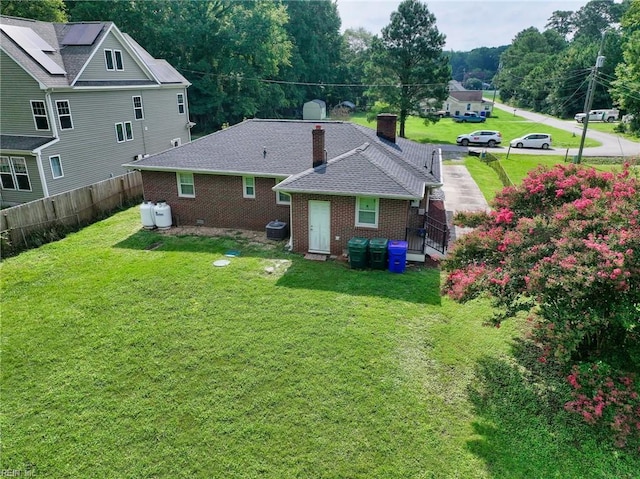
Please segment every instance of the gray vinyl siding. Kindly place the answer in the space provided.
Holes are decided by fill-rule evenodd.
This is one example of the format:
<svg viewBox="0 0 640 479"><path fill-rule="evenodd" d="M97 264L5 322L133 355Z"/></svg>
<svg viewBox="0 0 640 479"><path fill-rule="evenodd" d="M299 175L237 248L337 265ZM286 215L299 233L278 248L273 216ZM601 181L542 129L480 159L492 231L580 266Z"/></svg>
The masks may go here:
<svg viewBox="0 0 640 479"><path fill-rule="evenodd" d="M44 195L35 157L22 154L16 154L2 153L2 156L17 157L25 158L31 186L31 191L24 191L0 189L1 203L10 205L29 202L43 197Z"/></svg>
<svg viewBox="0 0 640 479"><path fill-rule="evenodd" d="M38 82L30 76L4 52L0 52L0 69L2 73L0 77L0 131L4 134L14 134L44 136L52 136L51 119L49 114L49 130L36 130L34 119L32 113L30 100L40 100L45 101L45 93L40 88Z"/></svg>
<svg viewBox="0 0 640 479"><path fill-rule="evenodd" d="M112 33L109 33L100 47L96 51L93 57L77 80L82 81L117 80L149 80L151 79L136 62L126 49ZM106 67L104 49L118 50L122 51L124 71L109 71Z"/></svg>
<svg viewBox="0 0 640 479"><path fill-rule="evenodd" d="M186 100L186 92L184 87L181 88L166 88L141 91L137 93L143 97L145 120L141 122L148 129L144 131L147 150L146 153L157 153L171 148L171 139L180 138L182 144L190 142L189 130L187 126L188 118L186 114L178 115L177 98L177 93L183 93ZM130 113L133 115L133 108Z"/></svg>
<svg viewBox="0 0 640 479"><path fill-rule="evenodd" d="M51 195L97 182L126 173L121 165L133 161L137 154L153 154L170 148L172 139L180 137L183 144L189 141L186 115L177 115L176 92L184 92L184 87L165 89L109 90L58 92L52 94L53 106L57 100L68 100L72 116L74 130L59 130L60 141L42 151L44 171ZM116 140L115 123L131 121L134 140L120 143ZM49 160L49 156L60 155L64 176L53 180ZM144 115L144 120L135 120L132 97L136 95L142 96Z"/></svg>

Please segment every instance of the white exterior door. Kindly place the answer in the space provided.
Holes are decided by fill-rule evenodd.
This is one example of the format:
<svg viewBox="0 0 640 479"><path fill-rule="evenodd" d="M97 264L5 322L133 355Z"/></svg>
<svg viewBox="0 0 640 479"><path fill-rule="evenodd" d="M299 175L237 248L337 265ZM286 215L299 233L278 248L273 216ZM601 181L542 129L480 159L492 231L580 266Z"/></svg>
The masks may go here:
<svg viewBox="0 0 640 479"><path fill-rule="evenodd" d="M309 251L312 252L330 254L330 201L320 201L310 200L309 203Z"/></svg>

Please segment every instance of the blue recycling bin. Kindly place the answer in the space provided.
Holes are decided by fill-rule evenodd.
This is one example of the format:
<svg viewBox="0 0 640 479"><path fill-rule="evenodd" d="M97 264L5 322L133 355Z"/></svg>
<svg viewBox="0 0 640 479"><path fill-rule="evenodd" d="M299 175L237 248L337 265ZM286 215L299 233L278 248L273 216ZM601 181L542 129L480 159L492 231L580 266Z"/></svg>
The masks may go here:
<svg viewBox="0 0 640 479"><path fill-rule="evenodd" d="M388 242L388 251L389 271L395 273L403 273L406 268L406 261L408 245L407 241L393 240Z"/></svg>

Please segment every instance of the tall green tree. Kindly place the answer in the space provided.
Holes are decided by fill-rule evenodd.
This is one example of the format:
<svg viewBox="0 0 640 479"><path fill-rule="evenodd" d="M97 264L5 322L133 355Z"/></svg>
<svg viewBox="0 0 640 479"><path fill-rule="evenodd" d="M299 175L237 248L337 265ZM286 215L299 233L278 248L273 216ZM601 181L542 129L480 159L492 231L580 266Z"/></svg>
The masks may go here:
<svg viewBox="0 0 640 479"><path fill-rule="evenodd" d="M285 114L302 109L303 103L315 99L321 99L331 105L341 100L340 93L333 88L322 84L335 83L338 77L342 39L340 32L341 22L336 3L330 0L284 0L282 3L286 8L289 19L285 27L292 45L290 65L282 69L279 79L289 82L284 88L285 94L285 105L289 110L282 110Z"/></svg>
<svg viewBox="0 0 640 479"><path fill-rule="evenodd" d="M512 101L517 105L523 107L533 107L543 101L543 92L550 89L553 75L549 76L551 68L561 52L565 49L567 45L564 39L556 32L550 29L542 33L534 27L530 27L517 34L511 45L504 52L501 57L502 68L493 80L500 90L500 94L503 101Z"/></svg>
<svg viewBox="0 0 640 479"><path fill-rule="evenodd" d="M362 27L358 29L348 29L343 33L342 38L341 54L340 55L341 61L337 68L338 74L337 80L341 83L348 85L361 85L365 76L365 68L370 60L371 54L371 46L373 39L373 34ZM351 101L360 107L365 107L367 98L364 94L364 86L348 86L337 89L342 99Z"/></svg>
<svg viewBox="0 0 640 479"><path fill-rule="evenodd" d="M623 33L623 61L618 64L615 70L616 79L612 83L611 94L620 106L628 113L634 115L630 125L632 131L640 136L640 11L640 0L633 0L621 21L621 26Z"/></svg>
<svg viewBox="0 0 640 479"><path fill-rule="evenodd" d="M544 28L554 30L566 39L570 33L574 30L573 18L574 12L572 11L567 11L555 10L552 14Z"/></svg>
<svg viewBox="0 0 640 479"><path fill-rule="evenodd" d="M576 40L582 37L589 39L593 41L598 41L606 30L610 29L613 24L619 23L623 14L628 8L628 0L618 3L613 0L592 0L572 15L571 20L574 27L574 37Z"/></svg>
<svg viewBox="0 0 640 479"><path fill-rule="evenodd" d="M368 83L379 85L370 87L369 94L391 105L399 113L400 136L405 138L405 126L407 117L414 112L420 112L420 103L428 99L441 104L447 97L447 85L451 75L448 59L442 52L446 37L438 31L435 18L426 5L417 0L404 0L392 14L390 24L383 28L380 38L375 37L372 46L372 60L367 70Z"/></svg>
<svg viewBox="0 0 640 479"><path fill-rule="evenodd" d="M3 0L0 4L0 13L4 15L31 19L50 22L58 22L63 23L67 21L67 14L65 4L63 0Z"/></svg>

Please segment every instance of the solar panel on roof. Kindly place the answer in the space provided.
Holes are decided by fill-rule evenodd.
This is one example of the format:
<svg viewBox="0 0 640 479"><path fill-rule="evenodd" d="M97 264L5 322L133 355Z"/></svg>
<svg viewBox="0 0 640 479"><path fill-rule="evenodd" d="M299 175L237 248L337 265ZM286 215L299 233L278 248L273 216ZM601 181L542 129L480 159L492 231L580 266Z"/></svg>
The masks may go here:
<svg viewBox="0 0 640 479"><path fill-rule="evenodd" d="M50 74L66 74L65 70L47 56L45 52L54 52L55 50L37 34L29 28L10 25L0 25L0 29L6 33L13 41Z"/></svg>
<svg viewBox="0 0 640 479"><path fill-rule="evenodd" d="M53 52L56 50L44 40L35 32L31 28L8 25L0 25L0 28L16 42L21 47L25 44L31 45L43 51L49 52Z"/></svg>
<svg viewBox="0 0 640 479"><path fill-rule="evenodd" d="M100 23L85 23L81 24L75 24L71 25L62 42L63 45L87 46L92 45L103 28L104 24Z"/></svg>

